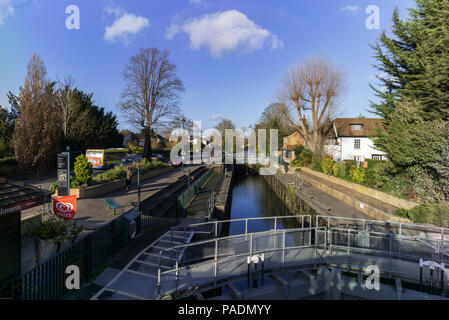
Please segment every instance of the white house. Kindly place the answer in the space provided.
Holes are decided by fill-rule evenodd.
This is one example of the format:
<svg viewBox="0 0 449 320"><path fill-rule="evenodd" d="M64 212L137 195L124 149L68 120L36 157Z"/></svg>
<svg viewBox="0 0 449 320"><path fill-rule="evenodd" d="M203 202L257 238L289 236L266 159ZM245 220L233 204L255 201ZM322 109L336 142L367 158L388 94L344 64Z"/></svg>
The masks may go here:
<svg viewBox="0 0 449 320"><path fill-rule="evenodd" d="M329 136L326 147L327 153L332 156L334 160L338 161L343 160L355 160L359 162L363 161L367 159L387 160L385 153L374 148L372 138L377 135L377 129L383 129L382 119L376 118L338 118L334 120L332 133Z"/></svg>

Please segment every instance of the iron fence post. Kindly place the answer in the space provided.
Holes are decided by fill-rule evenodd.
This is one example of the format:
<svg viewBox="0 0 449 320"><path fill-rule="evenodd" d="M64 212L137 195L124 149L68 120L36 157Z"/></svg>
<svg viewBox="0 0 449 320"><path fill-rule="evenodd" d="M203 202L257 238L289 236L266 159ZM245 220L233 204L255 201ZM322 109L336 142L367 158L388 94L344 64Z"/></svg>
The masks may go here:
<svg viewBox="0 0 449 320"><path fill-rule="evenodd" d="M161 294L161 258L162 250L160 250L159 255L159 262L158 271L157 288L158 295L160 298Z"/></svg>
<svg viewBox="0 0 449 320"><path fill-rule="evenodd" d="M215 224L215 238L219 237L218 236L218 221L216 221Z"/></svg>
<svg viewBox="0 0 449 320"><path fill-rule="evenodd" d="M347 252L349 255L350 251L350 229L348 229L348 245Z"/></svg>
<svg viewBox="0 0 449 320"><path fill-rule="evenodd" d="M391 261L392 257L392 235L390 232L389 237L389 258Z"/></svg>
<svg viewBox="0 0 449 320"><path fill-rule="evenodd" d="M176 266L175 264L176 269L175 274L175 294L177 293L178 289L178 285L179 269L179 261L177 257L176 262ZM176 252L176 256L179 257L179 249L177 249Z"/></svg>
<svg viewBox="0 0 449 320"><path fill-rule="evenodd" d="M215 240L215 245L214 262L214 278L218 277L217 276L217 272L218 256L218 240L219 239Z"/></svg>
<svg viewBox="0 0 449 320"><path fill-rule="evenodd" d="M283 230L283 234L282 249L282 266L284 269L285 259L285 240L286 240L285 238L286 234L285 230Z"/></svg>

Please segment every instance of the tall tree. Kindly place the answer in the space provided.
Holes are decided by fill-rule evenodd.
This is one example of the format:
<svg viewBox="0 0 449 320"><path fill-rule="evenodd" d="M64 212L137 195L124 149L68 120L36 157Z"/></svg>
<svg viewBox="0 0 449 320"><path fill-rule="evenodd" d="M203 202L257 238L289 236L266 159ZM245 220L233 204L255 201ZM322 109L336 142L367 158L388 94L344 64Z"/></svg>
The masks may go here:
<svg viewBox="0 0 449 320"><path fill-rule="evenodd" d="M72 103L72 99L73 91L74 81L72 77L68 77L63 81L58 81L58 87L55 94L56 100L56 104L58 111L59 122L61 126L62 131L64 140L67 140L70 136L70 131L71 125L74 119L74 115L76 106Z"/></svg>
<svg viewBox="0 0 449 320"><path fill-rule="evenodd" d="M118 122L116 116L111 112L105 112L104 108L98 107L94 102L92 93L88 94L78 89L74 89L71 95L72 119L68 130L67 143L73 148L84 152L88 148L100 148L121 147L123 144L123 136L118 129Z"/></svg>
<svg viewBox="0 0 449 320"><path fill-rule="evenodd" d="M54 101L54 83L49 82L45 66L38 55L34 53L28 65L28 71L24 85L20 90L18 100L20 107L20 112L15 124L14 137L14 145L15 155L17 160L21 166L34 169L41 169L46 168L54 164L57 147L60 137L60 128L57 123L56 107Z"/></svg>
<svg viewBox="0 0 449 320"><path fill-rule="evenodd" d="M149 157L151 153L151 133L162 123L179 112L179 94L184 91L184 87L181 81L177 76L176 71L176 65L170 62L168 58L169 52L165 50L161 51L156 48L150 48L146 49L141 49L137 55L132 57L123 72L123 76L126 82L126 87L122 94L120 105L123 112L130 122L139 128L143 130L145 137L144 156Z"/></svg>
<svg viewBox="0 0 449 320"><path fill-rule="evenodd" d="M433 0L415 0L417 7L409 9L409 17L407 21L402 21L399 17L399 10L396 8L393 14L392 38L383 32L374 47L377 63L376 67L379 72L378 78L380 82L380 87L371 86L380 99L380 103L371 103L373 112L383 117L387 125L399 99L404 96L417 100L421 104L424 118L429 120L437 118L449 119L449 56L448 52L449 44L449 1Z"/></svg>
<svg viewBox="0 0 449 320"><path fill-rule="evenodd" d="M17 98L12 92L8 92L7 96L10 104L10 109L5 108L0 105L0 158L9 157L14 155L13 136L15 122L18 116L19 112L19 107L18 103Z"/></svg>
<svg viewBox="0 0 449 320"><path fill-rule="evenodd" d="M304 138L305 146L315 154L320 155L324 153L324 148L325 140L331 128L331 124L339 102L345 90L345 80L341 69L324 58L311 57L305 60L302 64L292 68L285 76L283 80L283 85L279 93L279 99L282 113L292 127ZM297 118L297 122L292 115L292 114L296 114Z"/></svg>
<svg viewBox="0 0 449 320"><path fill-rule="evenodd" d="M222 119L215 127L221 134L224 140L225 134L225 130L228 129L235 129L235 126L231 120L226 119Z"/></svg>
<svg viewBox="0 0 449 320"><path fill-rule="evenodd" d="M283 138L292 128L290 124L282 112L283 106L278 103L273 103L267 106L261 116L258 124L255 125L256 129L266 129L267 131L267 139L269 139L269 132L268 130L273 129L278 129L278 144L280 147L283 143Z"/></svg>
<svg viewBox="0 0 449 320"><path fill-rule="evenodd" d="M409 17L404 21L399 18L399 10L395 9L393 16L392 38L383 32L374 47L377 63L379 86L370 85L380 99L380 103L371 103L372 112L384 117L385 129L374 141L377 148L386 152L397 169L411 180L411 184L421 198L441 201L449 199L449 172L447 154L448 141L449 99L449 1L433 0L415 0L416 7L409 9Z"/></svg>

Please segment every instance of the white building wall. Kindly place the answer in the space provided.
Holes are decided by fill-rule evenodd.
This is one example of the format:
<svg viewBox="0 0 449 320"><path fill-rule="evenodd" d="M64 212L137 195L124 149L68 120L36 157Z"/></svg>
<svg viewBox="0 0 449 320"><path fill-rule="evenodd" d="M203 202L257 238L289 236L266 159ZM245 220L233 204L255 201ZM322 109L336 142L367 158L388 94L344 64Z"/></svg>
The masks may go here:
<svg viewBox="0 0 449 320"><path fill-rule="evenodd" d="M359 161L363 161L366 159L372 159L372 155L382 155L382 160L386 160L386 154L378 150L373 147L373 143L371 139L364 137L344 137L338 139L340 145L334 146L326 146L327 153L332 156L334 160L355 160L357 156ZM360 149L354 149L356 139L360 139Z"/></svg>

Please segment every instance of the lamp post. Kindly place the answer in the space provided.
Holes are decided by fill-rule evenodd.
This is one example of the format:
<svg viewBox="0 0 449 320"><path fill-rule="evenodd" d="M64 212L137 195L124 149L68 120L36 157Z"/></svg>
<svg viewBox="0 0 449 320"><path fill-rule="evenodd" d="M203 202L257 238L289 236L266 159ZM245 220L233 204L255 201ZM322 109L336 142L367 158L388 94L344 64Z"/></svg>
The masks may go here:
<svg viewBox="0 0 449 320"><path fill-rule="evenodd" d="M138 206L137 208L140 213L140 204L141 196L140 179L140 163L137 167L137 179L138 195Z"/></svg>

